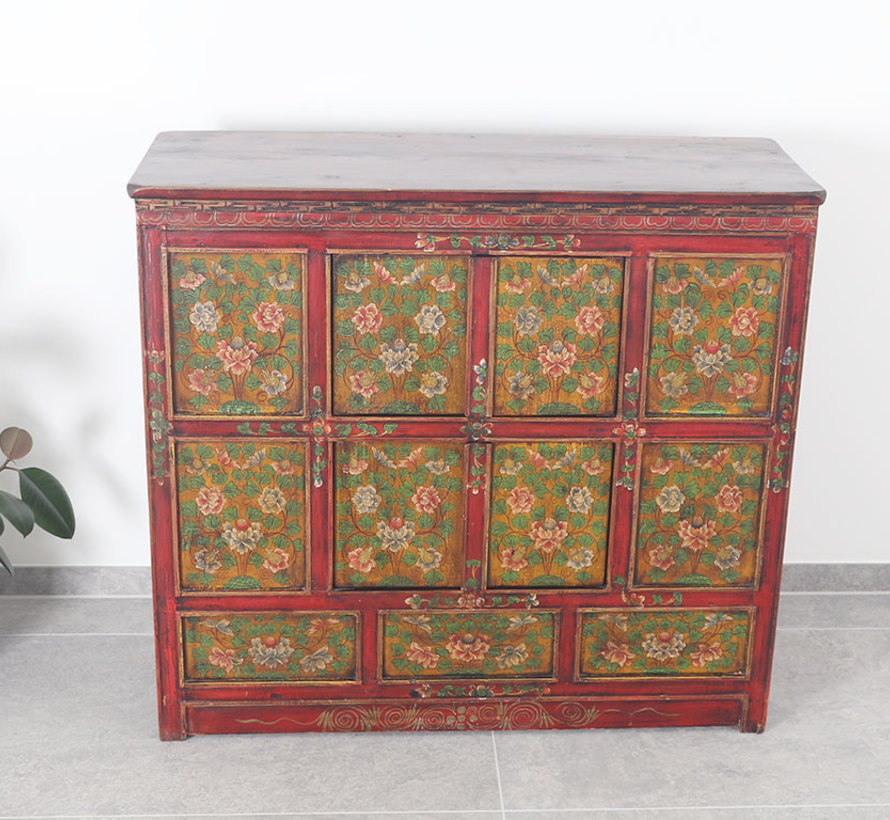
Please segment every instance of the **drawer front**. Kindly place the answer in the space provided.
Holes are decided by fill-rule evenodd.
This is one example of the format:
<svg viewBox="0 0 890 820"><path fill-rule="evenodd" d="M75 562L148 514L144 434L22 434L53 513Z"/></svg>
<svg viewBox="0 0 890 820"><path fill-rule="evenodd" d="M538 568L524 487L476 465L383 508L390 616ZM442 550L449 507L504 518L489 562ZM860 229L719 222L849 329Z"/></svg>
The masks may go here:
<svg viewBox="0 0 890 820"><path fill-rule="evenodd" d="M468 257L417 255L337 255L332 257L334 318L333 403L336 414L453 415L464 413L466 385Z"/></svg>
<svg viewBox="0 0 890 820"><path fill-rule="evenodd" d="M497 261L494 407L495 415L521 416L611 415L616 411L617 375L624 279L624 260L619 258L533 257L505 257Z"/></svg>
<svg viewBox="0 0 890 820"><path fill-rule="evenodd" d="M645 411L651 415L682 416L767 416L772 406L773 383L777 362L779 312L785 295L785 259L711 256L656 256L652 261L653 269Z"/></svg>
<svg viewBox="0 0 890 820"><path fill-rule="evenodd" d="M265 440L209 439L177 442L175 446L179 543L180 586L189 591L295 590L305 587L308 518L305 462L307 445L286 441Z"/></svg>
<svg viewBox="0 0 890 820"><path fill-rule="evenodd" d="M293 252L253 251L216 252L175 250L167 253L173 381L173 406L176 413L204 415L302 414L304 408L303 367L303 320L305 255Z"/></svg>
<svg viewBox="0 0 890 820"><path fill-rule="evenodd" d="M355 613L317 611L313 612L261 613L209 613L182 617L182 631L184 654L184 678L186 682L201 682L295 681L302 682L353 681L357 679L357 630L359 615Z"/></svg>
<svg viewBox="0 0 890 820"><path fill-rule="evenodd" d="M556 623L556 613L545 611L512 611L497 612L440 611L436 612L406 611L381 613L382 653L382 677L387 680L408 680L420 678L551 678L554 674L554 654Z"/></svg>
<svg viewBox="0 0 890 820"><path fill-rule="evenodd" d="M750 442L719 443L673 442L667 443L645 443L642 447L639 507L634 555L634 580L637 585L701 586L754 586L758 580L761 512L766 444Z"/></svg>
<svg viewBox="0 0 890 820"><path fill-rule="evenodd" d="M581 677L743 676L747 673L749 638L752 627L750 610L712 610L602 609L579 612L579 673Z"/></svg>
<svg viewBox="0 0 890 820"><path fill-rule="evenodd" d="M603 585L605 578L613 452L612 443L585 441L554 441L533 443L498 443L493 446L490 511L488 567L489 586L497 587L576 587Z"/></svg>

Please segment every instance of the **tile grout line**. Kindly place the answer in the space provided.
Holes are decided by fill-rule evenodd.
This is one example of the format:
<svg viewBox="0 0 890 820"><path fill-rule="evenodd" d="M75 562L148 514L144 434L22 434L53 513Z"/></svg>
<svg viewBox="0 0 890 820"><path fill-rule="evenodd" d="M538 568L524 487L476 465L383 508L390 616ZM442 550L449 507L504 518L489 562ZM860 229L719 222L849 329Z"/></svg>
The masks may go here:
<svg viewBox="0 0 890 820"><path fill-rule="evenodd" d="M380 815L384 818L405 815L413 817L459 815L463 817L469 815L478 815L485 816L501 814L498 810L461 809L424 810L419 812L412 810L344 810L340 811L295 813L291 812L263 812L262 817L296 818L300 820L316 818L358 816L363 817ZM174 820L193 817L198 818L247 818L254 820L259 816L255 813L215 813L211 814L190 812L188 813L156 813L85 815L81 814L71 815L0 815L1 820L125 820L129 818L170 818Z"/></svg>
<svg viewBox="0 0 890 820"><path fill-rule="evenodd" d="M504 799L501 779L499 765L498 755L495 732L490 732L491 736L493 753L494 764L500 804L501 820L506 820L506 815Z"/></svg>
<svg viewBox="0 0 890 820"><path fill-rule="evenodd" d="M885 808L890 807L890 803L828 803L824 804L767 804L733 805L673 806L606 807L590 808L555 808L513 809L510 813L511 817L515 815L520 816L524 814L571 813L614 812L631 814L635 813L664 812L682 812L686 813L706 811L710 812L717 811L722 812L726 811L772 809L790 809L799 811L813 809Z"/></svg>

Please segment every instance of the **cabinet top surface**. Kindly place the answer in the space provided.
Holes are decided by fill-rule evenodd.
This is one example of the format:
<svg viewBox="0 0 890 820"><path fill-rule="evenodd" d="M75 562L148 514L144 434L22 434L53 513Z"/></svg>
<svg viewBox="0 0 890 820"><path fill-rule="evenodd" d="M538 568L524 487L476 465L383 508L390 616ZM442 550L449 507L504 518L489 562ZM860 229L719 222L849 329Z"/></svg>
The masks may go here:
<svg viewBox="0 0 890 820"><path fill-rule="evenodd" d="M599 195L762 195L822 202L826 193L772 139L682 138L315 132L190 131L160 133L130 181L127 190L132 197L163 197L179 193L242 192L436 192L562 194Z"/></svg>

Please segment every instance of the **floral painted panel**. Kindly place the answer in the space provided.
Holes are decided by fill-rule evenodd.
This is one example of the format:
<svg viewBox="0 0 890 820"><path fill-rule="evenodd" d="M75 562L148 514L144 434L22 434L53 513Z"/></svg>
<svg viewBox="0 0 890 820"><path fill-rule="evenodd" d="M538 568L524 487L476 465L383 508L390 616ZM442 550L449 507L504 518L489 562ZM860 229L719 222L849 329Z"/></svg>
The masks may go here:
<svg viewBox="0 0 890 820"><path fill-rule="evenodd" d="M302 447L270 442L263 444L233 440L180 442L176 447L181 584L185 590L290 590L304 587L306 572L306 512L304 451Z"/></svg>
<svg viewBox="0 0 890 820"><path fill-rule="evenodd" d="M551 586L591 586L604 584L612 463L612 444L582 441L571 442L495 444L493 454L488 575L490 587Z"/></svg>
<svg viewBox="0 0 890 820"><path fill-rule="evenodd" d="M383 676L388 679L483 677L549 677L554 673L554 613L537 611L502 610L481 612L388 612L383 615Z"/></svg>
<svg viewBox="0 0 890 820"><path fill-rule="evenodd" d="M334 258L334 323L335 333L333 401L335 414L460 414L465 413L468 258L444 256L341 255Z"/></svg>
<svg viewBox="0 0 890 820"><path fill-rule="evenodd" d="M581 613L580 672L582 676L743 676L746 671L750 625L748 612L735 610L719 611L693 610L629 610L604 610Z"/></svg>
<svg viewBox="0 0 890 820"><path fill-rule="evenodd" d="M302 298L304 255L284 252L176 252L169 255L174 409L178 412L193 414L300 414L303 410L302 369Z"/></svg>
<svg viewBox="0 0 890 820"><path fill-rule="evenodd" d="M462 444L417 441L374 444L350 441L337 444L335 462L336 543L335 584L339 587L459 587L463 572L464 448Z"/></svg>
<svg viewBox="0 0 890 820"><path fill-rule="evenodd" d="M640 584L695 586L753 585L756 579L759 511L763 480L764 446L760 444L651 443L643 446L638 528L635 556L635 583Z"/></svg>
<svg viewBox="0 0 890 820"><path fill-rule="evenodd" d="M183 617L183 639L186 681L332 681L355 680L357 675L357 614L342 612L290 612L249 614L221 613Z"/></svg>
<svg viewBox="0 0 890 820"><path fill-rule="evenodd" d="M623 288L624 261L619 259L559 257L509 257L498 260L494 411L499 415L612 415L616 409L618 356Z"/></svg>
<svg viewBox="0 0 890 820"><path fill-rule="evenodd" d="M779 309L783 286L783 259L739 259L711 257L677 258L655 258L647 396L646 406L648 413L740 416L766 415L769 411Z"/></svg>

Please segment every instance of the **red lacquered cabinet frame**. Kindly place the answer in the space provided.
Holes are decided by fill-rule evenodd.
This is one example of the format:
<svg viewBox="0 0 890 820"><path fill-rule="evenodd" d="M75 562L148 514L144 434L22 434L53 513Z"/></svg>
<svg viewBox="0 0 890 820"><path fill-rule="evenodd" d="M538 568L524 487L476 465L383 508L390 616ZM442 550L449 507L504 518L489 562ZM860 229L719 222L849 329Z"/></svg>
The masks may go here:
<svg viewBox="0 0 890 820"><path fill-rule="evenodd" d="M558 138L434 135L187 132L160 134L130 184L138 215L160 729L162 739L223 732L574 728L727 724L762 732L766 714L806 311L818 207L825 193L770 140Z"/></svg>

